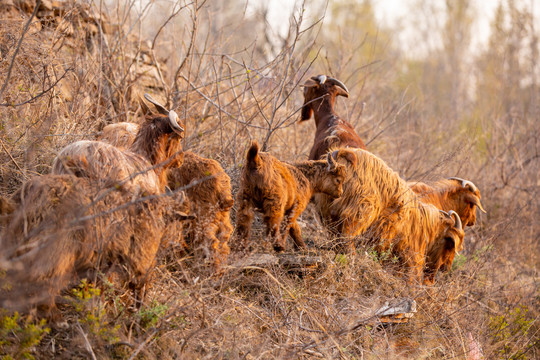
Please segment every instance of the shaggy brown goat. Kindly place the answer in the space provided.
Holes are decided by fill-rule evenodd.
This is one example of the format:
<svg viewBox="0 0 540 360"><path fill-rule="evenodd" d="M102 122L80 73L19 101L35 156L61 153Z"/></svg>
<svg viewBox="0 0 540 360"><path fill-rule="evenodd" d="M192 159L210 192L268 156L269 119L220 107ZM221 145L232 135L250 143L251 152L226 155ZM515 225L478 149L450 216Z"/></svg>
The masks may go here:
<svg viewBox="0 0 540 360"><path fill-rule="evenodd" d="M346 237L350 249L354 248L354 239L359 238L365 243L375 245L375 249L380 252L390 252L399 257L410 270L411 278L421 280L427 249L432 243L437 243L447 237L452 237L455 244L461 244L464 236L463 230L457 228L453 219L432 205L423 203L404 181L380 159L367 151L357 149L352 151L356 154L356 161L348 163L343 193L341 197L332 201L316 201L316 205L325 222L336 235Z"/></svg>
<svg viewBox="0 0 540 360"><path fill-rule="evenodd" d="M304 83L304 103L301 114L301 121L305 121L310 119L314 115L316 126L315 140L310 152L309 160L318 160L332 148L348 147L366 149L365 145L351 124L337 115L334 111L334 105L336 96L343 96L348 97L349 93L345 85L339 80L324 75L320 75L309 79Z"/></svg>
<svg viewBox="0 0 540 360"><path fill-rule="evenodd" d="M166 170L171 167L180 165L182 161L182 149L180 141L184 134L184 127L178 123L179 119L175 112L167 110L153 100L149 95L145 94L146 99L153 103L162 115L146 116L145 122L141 126L134 141L127 150L123 151L116 147L101 141L79 141L66 146L58 155L53 163L52 174L73 174L80 177L86 177L98 181L104 185L109 186L114 185L123 187L136 194L155 194L162 193L166 185L167 177Z"/></svg>
<svg viewBox="0 0 540 360"><path fill-rule="evenodd" d="M482 212L486 213L480 201L481 197L480 192L476 186L470 181L454 177L438 181L431 185L426 184L422 182L409 181L408 184L414 192L418 194L421 201L432 204L441 210L448 211L453 210L457 212L465 226L473 226L476 221L476 208L478 207Z"/></svg>
<svg viewBox="0 0 540 360"><path fill-rule="evenodd" d="M66 286L83 278L93 279L97 271L129 285L140 299L140 294L155 260L166 219L164 215L172 214L168 208L173 199L166 197L153 197L149 199L133 199L132 194L125 191L109 191L96 188L91 180L70 175L46 175L29 179L12 198L16 209L11 213L9 223L3 230L0 237L0 247L2 251L0 258L0 267L6 272L0 280L0 306L23 310L38 304L53 305L55 296ZM176 220L183 218L181 213Z"/></svg>
<svg viewBox="0 0 540 360"><path fill-rule="evenodd" d="M230 219L230 210L234 203L231 191L230 179L218 162L214 160L201 157L189 151L185 151L183 164L179 167L174 167L169 170L168 185L173 190L185 186L189 186L185 191L190 204L189 213L197 219L187 223L189 231L187 237L195 248L201 248L207 257L212 259L216 271L221 271L222 264L226 262L229 252L228 242L233 229ZM106 141L118 147L126 147L130 145L129 139L137 129L137 124L119 123L106 126L99 140ZM108 135L103 138L104 134Z"/></svg>
<svg viewBox="0 0 540 360"><path fill-rule="evenodd" d="M336 159L348 156L347 150L340 150L336 153L327 155L327 160L307 161L291 164L285 163L268 154L259 152L258 142L253 142L247 153L246 162L242 172L240 188L237 199L240 205L238 210L237 231L239 239L245 244L249 237L253 215L253 207L262 213L267 229L267 236L269 235L276 251L284 251L286 243L287 235L290 234L297 249L305 247L300 228L296 221L297 217L304 211L313 193L325 193L334 197L339 197L342 193L342 184L344 176L344 166L337 163Z"/></svg>
<svg viewBox="0 0 540 360"><path fill-rule="evenodd" d="M456 253L457 253L463 249L463 236L460 234L464 231L459 214L450 209L448 216L453 218L454 226L448 228L446 235L437 241L430 243L427 248L426 261L424 271L424 282L427 284L434 284L436 274L439 270L446 271L450 270L452 264Z"/></svg>
<svg viewBox="0 0 540 360"><path fill-rule="evenodd" d="M185 190L190 203L190 214L195 216L196 220L190 221L188 237L193 247L200 248L204 251L207 258L212 259L214 267L217 272L222 271L222 265L226 262L229 252L228 242L233 229L230 220L230 211L234 203L231 191L230 178L217 161L201 157L187 150L184 154L184 161L181 167L172 168L169 173L168 185L172 190L187 186ZM208 254L211 250L212 255Z"/></svg>

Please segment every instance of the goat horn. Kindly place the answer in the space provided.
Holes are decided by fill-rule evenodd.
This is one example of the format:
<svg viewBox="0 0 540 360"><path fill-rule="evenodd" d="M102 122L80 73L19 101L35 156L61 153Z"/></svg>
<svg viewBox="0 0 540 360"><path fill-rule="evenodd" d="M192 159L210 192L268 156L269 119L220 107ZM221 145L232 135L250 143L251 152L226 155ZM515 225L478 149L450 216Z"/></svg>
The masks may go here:
<svg viewBox="0 0 540 360"><path fill-rule="evenodd" d="M450 177L449 180L454 180L461 181L462 185L462 187L467 188L471 191L475 193L479 190L478 189L473 182L461 178L455 177Z"/></svg>
<svg viewBox="0 0 540 360"><path fill-rule="evenodd" d="M321 85L325 83L327 79L327 76L325 75L319 75L317 78L317 80Z"/></svg>
<svg viewBox="0 0 540 360"><path fill-rule="evenodd" d="M327 171L329 172L336 168L336 162L334 158L334 153L328 153L327 156L327 160L328 164Z"/></svg>
<svg viewBox="0 0 540 360"><path fill-rule="evenodd" d="M155 100L150 94L146 93L144 95L145 99L153 104L155 104L154 105L158 111L159 112L164 115L168 115L169 114L169 110L168 110L162 105Z"/></svg>
<svg viewBox="0 0 540 360"><path fill-rule="evenodd" d="M185 131L183 127L179 125L177 121L178 117L178 116L175 111L171 110L168 115L172 129L179 134Z"/></svg>
<svg viewBox="0 0 540 360"><path fill-rule="evenodd" d="M454 226L460 230L463 230L463 227L462 222L459 215L453 210L450 210L448 214L454 219Z"/></svg>
<svg viewBox="0 0 540 360"><path fill-rule="evenodd" d="M335 82L337 86L341 87L348 95L349 93L349 92L347 88L344 83L343 83L339 80L330 77L330 78L327 79L332 80Z"/></svg>

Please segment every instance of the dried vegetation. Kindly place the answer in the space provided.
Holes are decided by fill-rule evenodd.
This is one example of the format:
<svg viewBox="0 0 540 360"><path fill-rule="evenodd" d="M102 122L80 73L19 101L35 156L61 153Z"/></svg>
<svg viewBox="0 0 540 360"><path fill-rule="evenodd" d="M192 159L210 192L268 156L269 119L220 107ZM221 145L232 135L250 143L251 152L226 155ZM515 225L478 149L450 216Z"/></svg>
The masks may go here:
<svg viewBox="0 0 540 360"><path fill-rule="evenodd" d="M0 276L2 286L12 271L20 276L12 286L21 291L2 302L13 309L31 297L42 297L42 282L31 287L35 266L45 266L59 307L53 319L41 321L32 313L23 315L0 309L0 357L125 359L221 358L232 359L347 358L470 359L479 358L528 359L540 358L539 322L540 170L538 24L529 8L502 0L485 52L467 53L470 10L464 1L447 2L441 47L427 47L427 56L410 59L391 43L392 32L377 25L369 1L351 5L350 1L307 2L292 13L290 30L277 36L265 24L268 8L247 9L244 1L129 2L8 0L0 2L0 216L2 259L25 255L5 253L9 242L24 242L29 230L42 237L26 248L37 261L26 269L5 267ZM284 161L307 160L316 129L311 123L297 123L303 101L301 86L311 75L330 74L347 85L349 98L336 98L336 112L349 121L370 151L380 157L405 180L430 183L456 175L471 181L480 189L486 214L477 213L476 225L466 228L462 252L456 256L449 273L439 273L434 286L411 284L398 272L392 253L364 245L347 254L334 253L332 240L322 227L311 204L297 220L308 248L303 256L320 256L320 266L244 264L245 254L232 251L221 276L216 276L197 253L178 245L180 228L164 226L165 196L138 203L122 189L108 192L87 179L64 175L47 175L60 149L78 140L94 140L106 125L122 122L142 123L137 96L148 91L168 108L176 111L185 126L184 149L218 162L229 176L232 196L237 193L247 147L255 138L263 150ZM381 325L374 314L387 300L414 296L418 311L407 323ZM149 238L158 255L141 270L132 265L131 235ZM115 280L121 276L134 286L148 267L152 269L143 304L137 304L132 291ZM272 252L271 244L264 242L262 220L255 218L251 239L254 252ZM33 216L16 219L12 209L24 201ZM47 213L52 222L32 228L32 220ZM124 244L109 251L95 251L95 244ZM61 251L47 246L53 237L66 243ZM229 210L234 224L237 216L235 206ZM67 282L73 285L59 292L58 286ZM423 1L425 13L435 9ZM76 257L57 257L63 251ZM48 255L37 252L40 245Z"/></svg>

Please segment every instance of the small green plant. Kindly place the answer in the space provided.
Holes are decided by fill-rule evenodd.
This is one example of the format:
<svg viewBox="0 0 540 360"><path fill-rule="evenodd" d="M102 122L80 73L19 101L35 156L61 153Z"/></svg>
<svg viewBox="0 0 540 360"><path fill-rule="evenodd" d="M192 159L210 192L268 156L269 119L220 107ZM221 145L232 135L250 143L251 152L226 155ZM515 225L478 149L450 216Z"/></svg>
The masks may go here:
<svg viewBox="0 0 540 360"><path fill-rule="evenodd" d="M526 345L522 343L523 339L528 339L528 334L534 320L527 317L528 309L525 305L521 305L504 314L490 318L490 323L489 327L492 334L494 343L499 346L498 353L505 358L515 360L523 360L528 359L526 355L526 350L535 344L527 341Z"/></svg>
<svg viewBox="0 0 540 360"><path fill-rule="evenodd" d="M38 322L30 321L28 317L22 318L16 311L13 315L9 315L6 310L0 309L0 356L2 360L13 359L35 359L32 354L34 347L38 345L43 337L51 331L46 325L46 320L43 319Z"/></svg>
<svg viewBox="0 0 540 360"><path fill-rule="evenodd" d="M382 262L390 260L393 263L397 263L399 259L397 256L392 256L392 247L390 247L390 248L381 252L378 251L374 248L369 248L367 252L367 253L370 258L371 259L376 262Z"/></svg>
<svg viewBox="0 0 540 360"><path fill-rule="evenodd" d="M452 271L458 270L459 269L463 267L467 261L467 257L465 255L461 254L456 254L456 255L452 264Z"/></svg>
<svg viewBox="0 0 540 360"><path fill-rule="evenodd" d="M148 306L144 306L139 310L138 314L137 314L140 320L142 328L147 328L154 327L158 322L165 314L168 309L168 306L164 304L160 304L155 300Z"/></svg>
<svg viewBox="0 0 540 360"><path fill-rule="evenodd" d="M90 283L84 278L79 285L72 290L73 297L71 300L76 310L80 315L79 320L81 324L86 325L90 333L110 344L118 341L118 330L121 325L116 325L112 326L107 320L107 314L104 306L100 300L101 290Z"/></svg>
<svg viewBox="0 0 540 360"><path fill-rule="evenodd" d="M345 266L347 265L349 261L347 255L345 254L337 254L335 258L335 262L339 264L340 265Z"/></svg>

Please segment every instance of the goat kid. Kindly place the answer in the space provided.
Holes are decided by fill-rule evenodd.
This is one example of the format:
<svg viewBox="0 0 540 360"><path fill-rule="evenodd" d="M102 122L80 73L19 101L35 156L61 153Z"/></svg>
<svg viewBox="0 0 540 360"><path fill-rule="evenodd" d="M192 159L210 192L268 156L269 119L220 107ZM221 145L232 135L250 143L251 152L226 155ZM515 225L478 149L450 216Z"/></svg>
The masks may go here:
<svg viewBox="0 0 540 360"><path fill-rule="evenodd" d="M340 150L333 154L328 154L326 160L306 161L290 164L280 161L268 154L260 152L258 142L253 142L247 153L246 162L242 172L240 188L237 198L239 205L237 220L237 232L239 240L245 245L249 237L254 214L254 208L261 212L266 226L266 233L270 238L276 251L284 251L288 234L292 237L296 248L304 248L305 244L302 238L300 228L296 220L306 207L314 193L325 193L334 197L340 197L343 191L344 167L335 160L351 155L345 150Z"/></svg>

